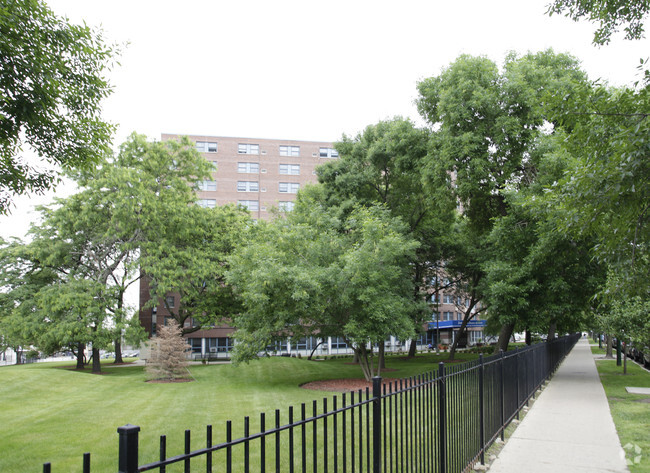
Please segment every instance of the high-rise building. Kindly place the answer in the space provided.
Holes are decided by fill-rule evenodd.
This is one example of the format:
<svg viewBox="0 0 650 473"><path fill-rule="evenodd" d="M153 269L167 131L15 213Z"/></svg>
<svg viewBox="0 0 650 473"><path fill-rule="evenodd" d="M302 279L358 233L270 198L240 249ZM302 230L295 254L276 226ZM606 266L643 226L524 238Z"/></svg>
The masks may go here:
<svg viewBox="0 0 650 473"><path fill-rule="evenodd" d="M238 203L249 210L253 219L270 219L272 208L287 211L292 210L297 192L307 184L317 182L315 169L317 165L338 158L338 154L330 142L200 136L190 136L191 140L195 141L197 149L206 159L214 164L212 179L201 182L198 197L199 205L211 207L228 203ZM176 139L179 135L163 134L162 140Z"/></svg>

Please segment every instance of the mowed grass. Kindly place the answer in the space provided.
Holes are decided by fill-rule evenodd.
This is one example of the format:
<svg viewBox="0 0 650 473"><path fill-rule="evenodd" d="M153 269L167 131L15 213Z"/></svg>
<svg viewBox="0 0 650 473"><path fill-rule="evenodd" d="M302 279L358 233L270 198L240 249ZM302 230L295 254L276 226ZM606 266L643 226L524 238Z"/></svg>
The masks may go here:
<svg viewBox="0 0 650 473"><path fill-rule="evenodd" d="M605 390L614 422L622 445L626 452L626 457L629 461L629 468L631 473L650 473L650 395L628 394L625 388L629 386L650 388L650 373L639 366L629 359L627 365L628 374L623 375L623 366L616 366L616 359L612 360L598 360L596 364L602 384ZM603 352L596 347L592 347L592 351L597 354Z"/></svg>
<svg viewBox="0 0 650 473"><path fill-rule="evenodd" d="M40 472L44 462L51 462L53 473L82 471L82 453L90 451L92 472L113 472L117 470L118 439L117 428L128 423L140 426L140 464L157 460L160 435L167 435L167 456L183 453L185 429L192 430L192 450L205 446L205 425L213 424L213 443L225 441L225 421L233 420L233 438L243 436L243 416L250 416L251 432L259 427L259 413L267 412L267 428L273 425L275 409L281 409L281 424L287 424L289 405L298 413L301 403L308 403L308 413L312 401L333 396L329 393L302 389L299 385L316 380L361 377L360 367L350 363L350 358L320 361L292 358L273 357L259 360L243 365L194 365L189 368L194 382L161 384L147 383L143 367L102 365L103 375L92 374L89 370L75 371L70 363L44 363L0 368L0 472ZM437 369L437 362L445 360L447 355L424 354L410 360L400 357L388 357L386 377L397 378L412 376ZM458 359L475 359L475 354L458 354Z"/></svg>

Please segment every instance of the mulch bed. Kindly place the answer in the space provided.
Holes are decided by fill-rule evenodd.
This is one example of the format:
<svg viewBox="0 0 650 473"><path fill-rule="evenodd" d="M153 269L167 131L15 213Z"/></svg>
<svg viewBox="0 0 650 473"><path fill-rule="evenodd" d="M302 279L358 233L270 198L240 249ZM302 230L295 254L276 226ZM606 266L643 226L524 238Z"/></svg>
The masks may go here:
<svg viewBox="0 0 650 473"><path fill-rule="evenodd" d="M335 392L344 392L357 391L361 388L364 392L366 388L372 389L372 382L369 382L361 378L354 378L352 379L336 379L316 381L311 382L301 385L301 388L313 390ZM389 378L383 378L382 384L387 384L396 380L395 379Z"/></svg>
<svg viewBox="0 0 650 473"><path fill-rule="evenodd" d="M148 383L162 384L173 383L180 383L191 382L195 380L188 378L178 378L174 379L157 379L145 381Z"/></svg>

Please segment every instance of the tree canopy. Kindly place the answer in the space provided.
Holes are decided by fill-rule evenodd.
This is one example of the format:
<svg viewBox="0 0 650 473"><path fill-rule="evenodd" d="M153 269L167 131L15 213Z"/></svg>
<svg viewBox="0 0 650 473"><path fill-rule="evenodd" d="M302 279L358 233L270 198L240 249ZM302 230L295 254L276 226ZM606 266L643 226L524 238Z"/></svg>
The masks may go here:
<svg viewBox="0 0 650 473"><path fill-rule="evenodd" d="M650 3L646 0L555 0L548 8L548 14L563 14L575 21L586 19L599 25L594 34L593 44L604 45L609 43L613 34L617 33L622 26L625 33L624 39L640 39L644 34L643 23L650 11Z"/></svg>
<svg viewBox="0 0 650 473"><path fill-rule="evenodd" d="M0 5L0 214L7 212L14 194L32 191L41 192L55 185L58 176L54 170L32 165L26 155L26 145L47 163L66 169L95 165L109 148L113 127L101 118L101 101L111 93L105 74L117 52L115 46L106 43L101 32L84 25L76 25L56 16L41 0L1 0Z"/></svg>
<svg viewBox="0 0 650 473"><path fill-rule="evenodd" d="M250 230L250 234L231 258L227 279L243 300L244 310L233 319L236 330L235 361L245 361L257 357L276 339L289 336L299 337L309 335L343 337L359 356L361 368L367 380L381 371L372 361L372 345L382 343L390 334L406 340L414 333L412 313L419 309L414 305L412 280L408 274L408 263L418 244L406 235L404 224L381 206L357 207L344 217L301 194L293 213L269 223L260 222Z"/></svg>

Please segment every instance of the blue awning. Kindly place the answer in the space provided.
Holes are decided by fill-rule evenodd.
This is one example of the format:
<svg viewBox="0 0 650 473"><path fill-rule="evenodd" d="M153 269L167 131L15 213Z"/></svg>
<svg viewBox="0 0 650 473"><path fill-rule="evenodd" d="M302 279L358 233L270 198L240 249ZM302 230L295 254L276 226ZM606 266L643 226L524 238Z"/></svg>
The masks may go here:
<svg viewBox="0 0 650 473"><path fill-rule="evenodd" d="M429 322L428 326L428 330L436 330L436 328L443 329L459 329L462 324L462 320L447 320L436 322L438 321ZM488 324L486 320L470 320L467 324L467 328L473 328L484 327Z"/></svg>

